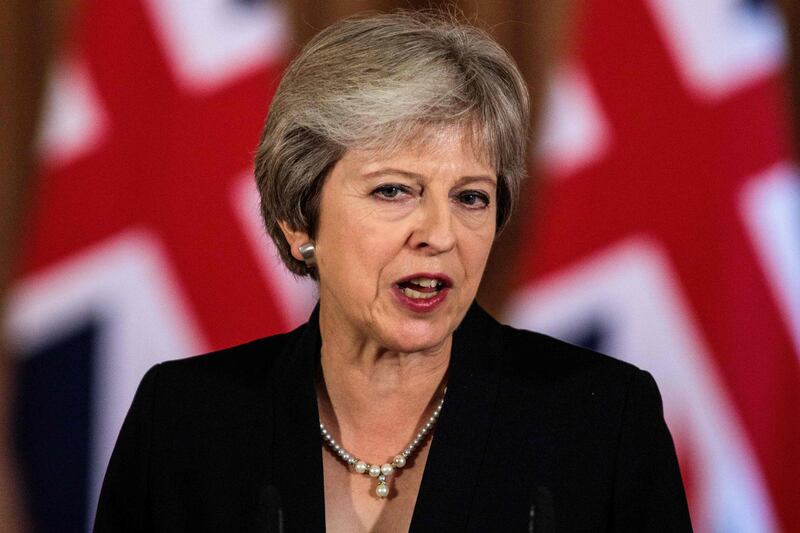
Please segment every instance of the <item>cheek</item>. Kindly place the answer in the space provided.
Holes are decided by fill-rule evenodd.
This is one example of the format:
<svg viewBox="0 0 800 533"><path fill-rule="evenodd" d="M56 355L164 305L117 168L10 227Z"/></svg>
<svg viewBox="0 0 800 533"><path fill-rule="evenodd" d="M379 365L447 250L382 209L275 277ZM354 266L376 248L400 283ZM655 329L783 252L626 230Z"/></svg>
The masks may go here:
<svg viewBox="0 0 800 533"><path fill-rule="evenodd" d="M482 276L494 241L494 232L483 232L470 232L467 238L462 239L462 255L467 276L478 282Z"/></svg>
<svg viewBox="0 0 800 533"><path fill-rule="evenodd" d="M469 209L456 207L455 215L458 219L460 224L466 229L472 232L475 238L484 239L490 228L492 237L494 234L494 228L495 224L492 222L496 219L495 208L483 209Z"/></svg>
<svg viewBox="0 0 800 533"><path fill-rule="evenodd" d="M323 261L320 265L321 272L327 267L331 270L335 270L335 277L358 292L373 291L377 282L381 279L384 270L401 251L404 241L404 225L396 222L389 223L376 217L362 216L351 214L343 214L338 219L325 221L329 224L319 235L320 253ZM325 262L326 257L331 261Z"/></svg>

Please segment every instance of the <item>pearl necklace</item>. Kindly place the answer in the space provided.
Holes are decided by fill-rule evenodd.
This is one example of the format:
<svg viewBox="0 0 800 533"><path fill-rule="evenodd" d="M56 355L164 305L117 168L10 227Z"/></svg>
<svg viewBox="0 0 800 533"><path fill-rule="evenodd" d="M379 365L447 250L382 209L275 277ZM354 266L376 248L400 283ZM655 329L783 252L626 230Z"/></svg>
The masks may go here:
<svg viewBox="0 0 800 533"><path fill-rule="evenodd" d="M409 459L417 450L436 423L441 412L444 401L445 387L442 398L439 402L433 413L414 438L403 451L395 455L391 461L381 465L367 463L348 451L338 443L329 432L324 424L320 420L320 432L323 440L342 461L356 473L370 476L377 479L378 483L375 489L375 494L382 499L387 497L389 493L388 479L396 470L404 467Z"/></svg>

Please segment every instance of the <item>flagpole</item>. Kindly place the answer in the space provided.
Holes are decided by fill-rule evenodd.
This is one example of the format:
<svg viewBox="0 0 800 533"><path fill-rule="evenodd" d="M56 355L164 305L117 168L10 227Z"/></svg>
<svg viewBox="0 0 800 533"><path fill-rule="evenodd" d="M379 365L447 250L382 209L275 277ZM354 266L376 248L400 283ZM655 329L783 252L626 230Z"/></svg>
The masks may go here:
<svg viewBox="0 0 800 533"><path fill-rule="evenodd" d="M788 77L791 105L791 117L793 132L793 149L796 159L800 154L800 4L793 0L779 0L777 4L783 13L787 31L787 35L790 48L789 53L789 60Z"/></svg>
<svg viewBox="0 0 800 533"><path fill-rule="evenodd" d="M23 215L34 166L37 129L42 112L47 72L66 14L71 8L71 0L31 2L23 0L7 0L0 12L0 52L4 57L4 68L0 70L0 98L4 104L0 108L0 153L0 317L5 317L5 304L14 267L17 263ZM4 327L0 327L0 531L11 533L22 533L30 530L30 522L25 512L24 492L14 455L11 408L14 404L14 363L9 354Z"/></svg>
<svg viewBox="0 0 800 533"><path fill-rule="evenodd" d="M507 48L518 64L528 84L531 100L531 135L529 145L532 149L536 146L542 114L547 101L546 96L551 73L570 38L581 4L578 0L542 0L530 2L508 0L499 4L505 4L505 9L495 9L493 14L473 2L463 1L465 11L469 5L476 12L471 15L481 18L493 30L498 41ZM534 208L537 179L535 155L532 151L528 157L530 177L522 182L518 207L494 245L478 294L478 299L484 307L496 316L502 317L505 305L515 286L517 260L520 248L531 244L522 242L522 224L530 219L518 215Z"/></svg>

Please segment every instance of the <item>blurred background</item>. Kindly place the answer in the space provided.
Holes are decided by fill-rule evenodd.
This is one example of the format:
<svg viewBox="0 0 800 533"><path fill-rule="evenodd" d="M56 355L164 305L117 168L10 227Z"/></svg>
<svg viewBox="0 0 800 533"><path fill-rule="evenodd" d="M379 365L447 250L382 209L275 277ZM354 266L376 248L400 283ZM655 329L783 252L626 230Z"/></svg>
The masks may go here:
<svg viewBox="0 0 800 533"><path fill-rule="evenodd" d="M0 530L7 532L88 532L105 466L125 412L143 373L155 362L195 354L282 331L304 322L314 301L313 287L285 274L260 226L251 160L271 96L286 64L312 34L339 18L361 11L448 6L489 31L513 54L529 82L534 106L529 173L518 213L497 243L478 299L498 317L612 354L652 371L662 391L666 416L676 444L697 532L800 532L800 182L795 161L798 125L800 10L792 0L519 0L473 1L63 0L4 0L0 21L0 293L4 316L0 365Z"/></svg>

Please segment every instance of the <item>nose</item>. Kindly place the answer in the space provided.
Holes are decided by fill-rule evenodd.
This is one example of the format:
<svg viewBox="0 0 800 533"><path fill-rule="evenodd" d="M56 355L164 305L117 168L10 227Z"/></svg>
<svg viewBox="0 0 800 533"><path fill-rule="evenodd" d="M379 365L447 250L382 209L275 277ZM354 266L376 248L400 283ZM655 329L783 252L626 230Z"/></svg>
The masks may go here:
<svg viewBox="0 0 800 533"><path fill-rule="evenodd" d="M439 198L429 195L423 197L418 208L413 230L409 239L409 244L415 249L424 250L432 254L442 253L448 251L454 247L456 242L453 225L454 221L450 206L449 197Z"/></svg>

